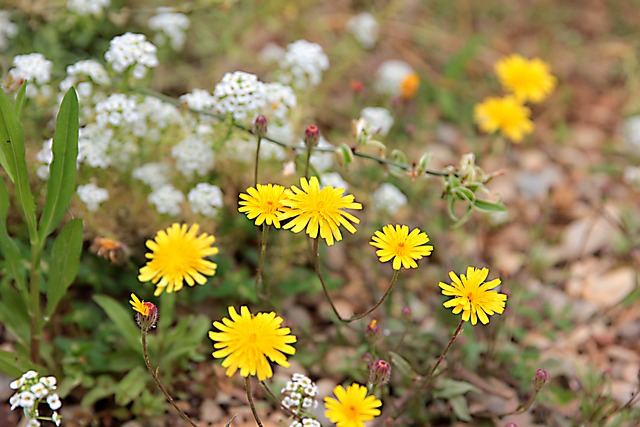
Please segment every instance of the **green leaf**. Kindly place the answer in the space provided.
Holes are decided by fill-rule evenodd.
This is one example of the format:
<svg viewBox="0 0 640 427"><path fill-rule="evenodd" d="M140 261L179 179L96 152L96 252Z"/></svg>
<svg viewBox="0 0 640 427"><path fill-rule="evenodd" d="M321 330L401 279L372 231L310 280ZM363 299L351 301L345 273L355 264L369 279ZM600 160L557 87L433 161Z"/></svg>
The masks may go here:
<svg viewBox="0 0 640 427"><path fill-rule="evenodd" d="M457 396L462 396L467 393L471 391L479 391L476 387L469 383L464 381L460 381L449 379L443 379L437 382L437 388L434 393L434 397L444 399L451 399Z"/></svg>
<svg viewBox="0 0 640 427"><path fill-rule="evenodd" d="M97 295L93 298L101 308L102 308L132 349L136 349L142 356L142 350L140 340L140 331L133 319L133 311L125 309L122 305L112 298L105 295Z"/></svg>
<svg viewBox="0 0 640 427"><path fill-rule="evenodd" d="M115 401L117 405L123 406L128 404L140 396L143 391L145 390L146 386L147 375L151 375L146 370L141 367L137 367L128 372L128 373L119 383L115 392Z"/></svg>
<svg viewBox="0 0 640 427"><path fill-rule="evenodd" d="M78 99L75 91L72 87L66 94L62 102L58 113L52 146L53 158L50 168L50 174L47 186L47 194L44 209L39 224L40 242L44 240L58 225L66 210L74 190L76 173L76 163L78 152Z"/></svg>
<svg viewBox="0 0 640 427"><path fill-rule="evenodd" d="M81 219L75 218L65 224L59 235L56 238L52 250L50 263L51 269L46 291L47 297L46 316L49 317L54 313L56 307L77 275L80 263L80 257L82 249L82 231L83 227Z"/></svg>
<svg viewBox="0 0 640 427"><path fill-rule="evenodd" d="M84 394L80 403L85 408L92 406L96 402L101 399L108 397L114 394L115 389L117 385L111 377L106 375L98 377L97 381L94 387L86 393Z"/></svg>
<svg viewBox="0 0 640 427"><path fill-rule="evenodd" d="M14 110L17 117L20 117L22 108L24 101L26 90L27 85L27 81L25 81L22 85L17 94L16 97L14 105Z"/></svg>
<svg viewBox="0 0 640 427"><path fill-rule="evenodd" d="M15 288L7 284L0 288L0 320L20 344L27 345L27 340L30 335L30 322L28 308L25 301Z"/></svg>
<svg viewBox="0 0 640 427"><path fill-rule="evenodd" d="M482 200L476 199L474 205L476 209L487 212L503 212L507 210L506 206L501 202L493 202Z"/></svg>
<svg viewBox="0 0 640 427"><path fill-rule="evenodd" d="M0 251L5 259L5 263L9 274L17 284L17 286L24 298L28 298L28 291L26 283L25 269L21 267L23 259L18 246L14 240L9 236L6 225L7 221L9 205L9 196L6 188L3 182L0 186Z"/></svg>
<svg viewBox="0 0 640 427"><path fill-rule="evenodd" d="M13 377L18 378L26 371L33 367L28 361L28 359L23 358L18 354L8 351L0 350L0 370L6 374Z"/></svg>
<svg viewBox="0 0 640 427"><path fill-rule="evenodd" d="M29 229L29 233L32 240L36 238L36 224L34 199L29 186L24 139L24 130L9 100L3 90L0 90L0 163L15 186L17 199Z"/></svg>
<svg viewBox="0 0 640 427"><path fill-rule="evenodd" d="M391 363L400 371L403 377L409 378L414 376L415 372L414 370L408 361L398 354L390 350L389 354Z"/></svg>
<svg viewBox="0 0 640 427"><path fill-rule="evenodd" d="M452 81L459 81L462 77L463 72L466 65L473 57L483 41L483 37L479 36L474 36L468 40L468 42L457 52L453 55L452 59L448 62L443 71L443 75L448 79Z"/></svg>
<svg viewBox="0 0 640 427"><path fill-rule="evenodd" d="M469 408L466 399L462 396L458 396L448 400L451 405L454 413L459 420L467 422L471 422L472 418L469 412Z"/></svg>
<svg viewBox="0 0 640 427"><path fill-rule="evenodd" d="M237 416L237 414L235 415L229 420L225 426L225 427L229 427L234 420Z"/></svg>

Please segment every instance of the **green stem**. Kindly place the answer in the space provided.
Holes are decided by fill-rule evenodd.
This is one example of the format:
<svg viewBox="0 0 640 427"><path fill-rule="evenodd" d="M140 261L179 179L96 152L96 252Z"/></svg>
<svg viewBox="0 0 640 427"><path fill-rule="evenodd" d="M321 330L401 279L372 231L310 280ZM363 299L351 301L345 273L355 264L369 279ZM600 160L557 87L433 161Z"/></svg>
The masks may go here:
<svg viewBox="0 0 640 427"><path fill-rule="evenodd" d="M255 406L252 395L251 390L251 383L250 376L245 377L245 385L247 397L253 416L257 423L258 427L263 427Z"/></svg>
<svg viewBox="0 0 640 427"><path fill-rule="evenodd" d="M307 147L307 153L305 163L305 172L304 176L308 179L309 177L310 159L312 151L312 147Z"/></svg>
<svg viewBox="0 0 640 427"><path fill-rule="evenodd" d="M259 159L259 155L261 146L262 136L259 136L257 140L257 146L255 156L254 177L254 186L256 186L258 182L258 177Z"/></svg>
<svg viewBox="0 0 640 427"><path fill-rule="evenodd" d="M350 317L347 321L349 322L361 319L376 310L386 299L390 294L394 286L398 279L400 270L395 270L393 276L389 285L387 289L381 298L377 301L375 305L365 312L361 314Z"/></svg>
<svg viewBox="0 0 640 427"><path fill-rule="evenodd" d="M164 385L160 380L157 374L157 372L152 366L148 357L147 344L146 342L147 330L141 328L142 343L143 355L145 363L156 384L161 391L164 395L167 400L176 410L183 419L189 424L194 427L199 427L196 423L192 421L190 417L183 411L180 408L176 403Z"/></svg>
<svg viewBox="0 0 640 427"><path fill-rule="evenodd" d="M264 261L266 252L267 244L267 239L268 235L269 225L263 222L262 228L261 243L261 247L256 277L254 284L254 289L256 296L260 296L260 284L264 283L263 273ZM269 293L269 289L264 285L265 289L264 296L268 297Z"/></svg>
<svg viewBox="0 0 640 427"><path fill-rule="evenodd" d="M29 308L30 322L30 354L32 363L38 365L40 361L40 341L41 337L40 318L41 314L40 305L40 267L41 249L38 241L31 242L31 258L29 286L30 298Z"/></svg>

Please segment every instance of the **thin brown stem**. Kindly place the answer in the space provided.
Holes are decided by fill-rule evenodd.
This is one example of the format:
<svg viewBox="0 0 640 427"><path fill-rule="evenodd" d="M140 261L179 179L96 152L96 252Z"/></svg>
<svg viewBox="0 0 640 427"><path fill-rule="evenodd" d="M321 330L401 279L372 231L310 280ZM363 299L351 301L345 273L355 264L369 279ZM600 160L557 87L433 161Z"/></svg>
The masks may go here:
<svg viewBox="0 0 640 427"><path fill-rule="evenodd" d="M251 390L251 378L252 377L248 376L245 379L245 384L246 392L248 400L253 416L257 423L258 427L263 427L255 406L252 395Z"/></svg>
<svg viewBox="0 0 640 427"><path fill-rule="evenodd" d="M303 420L301 419L304 418L297 414L289 408L283 405L281 401L275 395L264 381L260 381L260 384L267 393L280 407L280 408L290 416L295 418L299 420Z"/></svg>
<svg viewBox="0 0 640 427"><path fill-rule="evenodd" d="M198 425L194 422L191 419L176 403L164 385L160 380L158 376L156 371L152 366L148 357L147 345L146 341L147 331L141 328L142 343L143 355L145 363L156 384L161 391L164 395L167 400L176 410L183 419L189 424L194 427L198 427Z"/></svg>
<svg viewBox="0 0 640 427"><path fill-rule="evenodd" d="M307 147L307 153L305 163L305 172L304 176L308 179L309 178L310 160L311 155L312 151L312 147Z"/></svg>

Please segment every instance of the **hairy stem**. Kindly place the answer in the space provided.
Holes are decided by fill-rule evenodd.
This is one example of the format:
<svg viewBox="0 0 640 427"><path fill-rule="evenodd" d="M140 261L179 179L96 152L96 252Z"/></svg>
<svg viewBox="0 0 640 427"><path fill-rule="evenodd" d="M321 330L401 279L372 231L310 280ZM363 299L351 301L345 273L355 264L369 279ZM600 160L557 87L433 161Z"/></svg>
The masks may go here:
<svg viewBox="0 0 640 427"><path fill-rule="evenodd" d="M251 380L249 375L245 379L245 385L247 397L253 416L257 423L258 427L263 427L255 406L252 395L251 390Z"/></svg>

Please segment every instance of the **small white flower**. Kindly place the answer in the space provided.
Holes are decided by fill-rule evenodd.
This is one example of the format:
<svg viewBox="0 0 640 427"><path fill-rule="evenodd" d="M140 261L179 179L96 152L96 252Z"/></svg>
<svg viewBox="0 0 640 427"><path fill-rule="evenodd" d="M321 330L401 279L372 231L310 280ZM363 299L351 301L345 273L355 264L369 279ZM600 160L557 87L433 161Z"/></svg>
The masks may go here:
<svg viewBox="0 0 640 427"><path fill-rule="evenodd" d="M175 12L170 8L158 8L157 14L151 17L148 22L149 27L153 30L157 32L155 40L158 44L164 43L168 40L173 50L178 51L183 48L186 38L186 32L190 25L190 21L187 15Z"/></svg>
<svg viewBox="0 0 640 427"><path fill-rule="evenodd" d="M67 0L67 8L71 11L75 12L79 15L85 16L92 15L97 16L101 15L104 9L110 5L110 0Z"/></svg>
<svg viewBox="0 0 640 427"><path fill-rule="evenodd" d="M10 397L9 402L11 404L11 408L9 409L13 410L20 405L20 394L16 393Z"/></svg>
<svg viewBox="0 0 640 427"><path fill-rule="evenodd" d="M232 73L226 73L221 80L215 87L213 94L216 103L215 108L222 114L231 114L235 120L241 121L246 119L252 120L257 116L257 112L265 105L264 90L263 83L258 80L257 76L252 74L240 71L236 71Z"/></svg>
<svg viewBox="0 0 640 427"><path fill-rule="evenodd" d="M155 189L169 183L170 169L169 165L162 163L147 163L133 170L132 174L133 178L141 181L153 189Z"/></svg>
<svg viewBox="0 0 640 427"><path fill-rule="evenodd" d="M62 417L58 414L59 413L54 411L51 418L52 418L52 421L57 425L55 426L60 426Z"/></svg>
<svg viewBox="0 0 640 427"><path fill-rule="evenodd" d="M99 187L93 183L78 186L77 193L80 199L86 206L88 211L93 212L97 211L100 204L109 199L109 194L107 190Z"/></svg>
<svg viewBox="0 0 640 427"><path fill-rule="evenodd" d="M34 394L37 399L39 399L47 395L49 392L48 388L43 384L41 383L37 383L30 387L30 391Z"/></svg>
<svg viewBox="0 0 640 427"><path fill-rule="evenodd" d="M78 151L78 158L80 163L84 163L93 168L106 168L113 164L114 160L112 153L115 142L113 139L114 130L110 128L106 128L96 123L91 123L79 130Z"/></svg>
<svg viewBox="0 0 640 427"><path fill-rule="evenodd" d="M214 107L216 102L216 98L211 94L207 91L202 89L195 89L191 92L180 96L180 100L190 108L194 110L202 111L206 111L210 110Z"/></svg>
<svg viewBox="0 0 640 427"><path fill-rule="evenodd" d="M289 86L276 82L272 83L263 83L263 95L265 100L265 104L262 110L262 114L271 119L275 119L281 122L285 120L289 112L296 107L297 101L294 90Z"/></svg>
<svg viewBox="0 0 640 427"><path fill-rule="evenodd" d="M38 373L37 372L33 370L30 370L23 374L22 379L26 380L28 379L32 379L38 377Z"/></svg>
<svg viewBox="0 0 640 427"><path fill-rule="evenodd" d="M110 126L117 127L127 125L135 125L143 118L137 108L137 103L134 98L120 93L116 93L111 95L106 99L97 103L95 107L97 124L103 127Z"/></svg>
<svg viewBox="0 0 640 427"><path fill-rule="evenodd" d="M309 418L304 418L302 421L302 427L321 427L321 424L316 420Z"/></svg>
<svg viewBox="0 0 640 427"><path fill-rule="evenodd" d="M0 13L0 51L6 50L9 46L9 40L18 34L18 25L12 22L10 18L10 12L3 9Z"/></svg>
<svg viewBox="0 0 640 427"><path fill-rule="evenodd" d="M25 381L24 377L22 377L20 378L15 380L10 383L9 386L12 389L16 390L23 386Z"/></svg>
<svg viewBox="0 0 640 427"><path fill-rule="evenodd" d="M26 427L40 427L41 425L41 423L36 419L29 419L29 420L26 425Z"/></svg>
<svg viewBox="0 0 640 427"><path fill-rule="evenodd" d="M286 396L282 401L282 405L285 407L290 409L293 405L294 406L292 399L289 398L291 397Z"/></svg>
<svg viewBox="0 0 640 427"><path fill-rule="evenodd" d="M54 393L47 396L46 400L52 410L58 410L61 406L62 405L58 395Z"/></svg>
<svg viewBox="0 0 640 427"><path fill-rule="evenodd" d="M176 169L186 177L191 178L194 174L198 176L204 176L213 168L215 159L213 151L208 141L199 135L193 134L188 136L172 148L172 155L176 160Z"/></svg>
<svg viewBox="0 0 640 427"><path fill-rule="evenodd" d="M376 211L383 212L393 215L403 206L408 202L407 198L397 187L390 183L383 183L378 189L373 192L372 196L373 202L373 206Z"/></svg>
<svg viewBox="0 0 640 427"><path fill-rule="evenodd" d="M9 75L15 82L23 79L29 82L26 89L26 97L33 98L41 94L48 97L51 88L47 84L51 79L51 70L54 62L47 60L41 53L33 53L29 54L14 56L13 61L14 68L9 70Z"/></svg>
<svg viewBox="0 0 640 427"><path fill-rule="evenodd" d="M293 392L290 394L290 398L294 400L299 401L302 397L301 393Z"/></svg>
<svg viewBox="0 0 640 427"><path fill-rule="evenodd" d="M308 396L312 397L316 396L317 392L317 386L314 384L313 384L306 387L305 386L304 393Z"/></svg>
<svg viewBox="0 0 640 427"><path fill-rule="evenodd" d="M217 215L218 209L223 206L223 195L221 189L217 186L206 183L199 183L189 192L188 197L193 212L201 214L207 217L214 217Z"/></svg>
<svg viewBox="0 0 640 427"><path fill-rule="evenodd" d="M185 199L184 195L170 184L166 184L154 190L148 197L148 201L152 204L156 206L156 210L161 214L167 214L171 216L177 216L180 212L181 208L181 204Z"/></svg>
<svg viewBox="0 0 640 427"><path fill-rule="evenodd" d="M136 34L128 32L122 35L114 37L110 42L109 50L105 54L106 61L111 64L114 71L121 73L133 65L133 77L139 79L143 78L146 74L148 68L152 68L158 66L158 60L156 54L157 49L152 43L148 42L143 34Z"/></svg>
<svg viewBox="0 0 640 427"><path fill-rule="evenodd" d="M321 81L323 72L329 68L329 61L321 46L315 43L304 40L298 40L288 45L285 53L279 64L280 66L280 74L279 79L283 84L291 85L297 89L301 89L318 86Z"/></svg>
<svg viewBox="0 0 640 427"><path fill-rule="evenodd" d="M283 392L288 391L294 391L296 390L296 386L292 381L288 381L286 385L283 390Z"/></svg>
<svg viewBox="0 0 640 427"><path fill-rule="evenodd" d="M367 135L372 136L377 134L382 135L387 135L394 122L393 116L391 115L390 111L382 107L367 107L362 110L360 114L361 119L365 121L364 128L367 133Z"/></svg>
<svg viewBox="0 0 640 427"><path fill-rule="evenodd" d="M364 47L368 49L372 48L378 40L378 24L375 18L369 12L363 12L352 17L347 24L347 28L362 45Z"/></svg>
<svg viewBox="0 0 640 427"><path fill-rule="evenodd" d="M290 427L303 427L301 423L297 421L293 421L289 426Z"/></svg>
<svg viewBox="0 0 640 427"><path fill-rule="evenodd" d="M264 48L260 51L259 56L261 61L268 64L278 62L284 57L285 51L282 47L274 43L270 42L263 47Z"/></svg>
<svg viewBox="0 0 640 427"><path fill-rule="evenodd" d="M35 402L35 398L34 394L28 391L23 391L20 395L19 406L23 407L24 408L32 408Z"/></svg>
<svg viewBox="0 0 640 427"><path fill-rule="evenodd" d="M44 377L40 378L40 382L45 385L45 386L51 390L55 390L56 388L57 381L55 377L53 376L47 376L49 377Z"/></svg>
<svg viewBox="0 0 640 427"><path fill-rule="evenodd" d="M313 399L309 397L305 397L303 400L302 405L302 407L306 409L310 409L313 405Z"/></svg>
<svg viewBox="0 0 640 427"><path fill-rule="evenodd" d="M399 60L388 60L380 65L377 72L377 78L376 87L379 92L392 96L400 96L402 91L402 83L409 75L414 74L413 68L406 62Z"/></svg>

